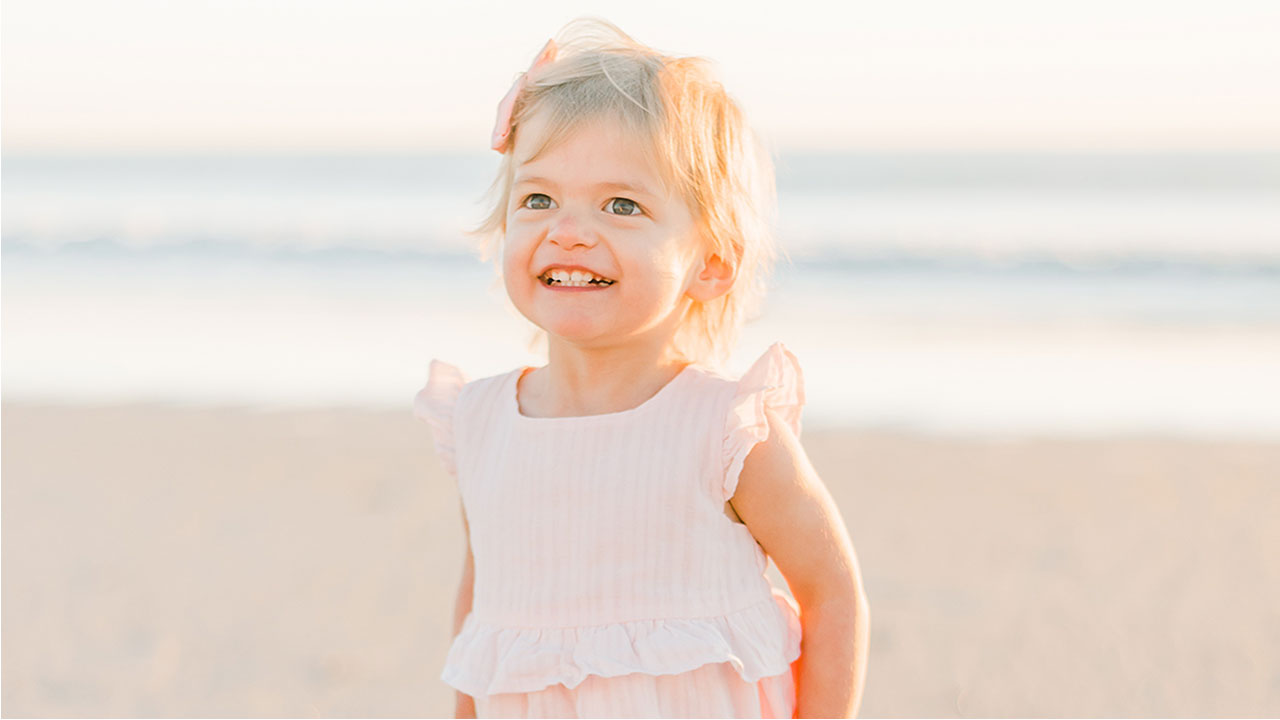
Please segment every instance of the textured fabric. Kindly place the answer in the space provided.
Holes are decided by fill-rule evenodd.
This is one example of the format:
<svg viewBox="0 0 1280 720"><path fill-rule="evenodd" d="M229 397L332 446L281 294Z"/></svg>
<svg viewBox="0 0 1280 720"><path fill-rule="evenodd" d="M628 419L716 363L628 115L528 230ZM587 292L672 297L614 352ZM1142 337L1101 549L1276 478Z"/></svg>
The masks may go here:
<svg viewBox="0 0 1280 720"><path fill-rule="evenodd" d="M607 678L589 675L577 688L570 689L563 685L552 685L536 692L499 694L477 698L476 707L478 717L634 718L697 718L720 717L759 718L791 718L794 712L795 690L791 672L752 683L745 682L729 662L704 665L685 673L670 675L652 675L637 673Z"/></svg>
<svg viewBox="0 0 1280 720"><path fill-rule="evenodd" d="M529 368L468 382L460 370L436 359L414 405L416 416L430 424L442 462L455 475L467 517L475 567L472 609L449 651L442 678L497 716L790 716L795 701L789 665L799 656L801 631L796 606L763 575L768 560L745 526L726 517L724 503L734 494L745 457L768 433L767 406L799 433L803 377L795 357L776 343L738 381L689 365L644 404L622 412L581 417L533 418L519 413L516 384Z"/></svg>

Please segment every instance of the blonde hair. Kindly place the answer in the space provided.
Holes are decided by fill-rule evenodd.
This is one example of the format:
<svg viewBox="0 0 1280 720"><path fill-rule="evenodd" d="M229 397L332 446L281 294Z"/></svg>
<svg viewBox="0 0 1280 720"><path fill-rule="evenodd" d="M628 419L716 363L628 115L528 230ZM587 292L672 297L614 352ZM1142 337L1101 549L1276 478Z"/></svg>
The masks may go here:
<svg viewBox="0 0 1280 720"><path fill-rule="evenodd" d="M566 25L556 37L558 52L555 61L531 71L513 109L510 140L491 191L491 212L474 232L482 238L482 258L501 255L495 251L504 234L514 168L511 150L522 125L535 115L546 117L548 129L531 158L535 157L573 133L581 122L607 115L649 141L643 144L664 179L688 205L707 242L708 248L734 271L735 280L726 294L706 302L694 301L681 320L674 339L675 350L688 361L718 367L727 359L743 323L757 310L766 290L765 282L776 255L772 228L776 206L773 163L746 122L742 110L715 78L709 63L699 58L670 58L638 43L610 23L595 19L578 19Z"/></svg>

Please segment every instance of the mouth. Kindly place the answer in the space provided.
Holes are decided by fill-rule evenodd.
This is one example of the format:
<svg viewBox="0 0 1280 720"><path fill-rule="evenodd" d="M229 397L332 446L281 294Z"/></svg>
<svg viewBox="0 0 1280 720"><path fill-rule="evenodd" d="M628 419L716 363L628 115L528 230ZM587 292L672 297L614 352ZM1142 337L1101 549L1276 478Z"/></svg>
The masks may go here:
<svg viewBox="0 0 1280 720"><path fill-rule="evenodd" d="M547 287L564 287L601 288L613 285L616 281L589 272L577 271L569 271L556 269L547 271L536 278Z"/></svg>

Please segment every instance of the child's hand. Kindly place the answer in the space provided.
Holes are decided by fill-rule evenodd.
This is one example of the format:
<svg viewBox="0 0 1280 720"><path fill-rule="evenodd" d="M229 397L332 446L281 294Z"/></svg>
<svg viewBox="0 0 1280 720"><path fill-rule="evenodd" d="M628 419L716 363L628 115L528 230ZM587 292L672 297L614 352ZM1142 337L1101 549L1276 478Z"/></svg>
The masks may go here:
<svg viewBox="0 0 1280 720"><path fill-rule="evenodd" d="M797 717L851 717L857 714L864 682L868 644L868 608L852 543L835 504L788 424L768 409L769 437L755 446L745 461L731 505L782 573L800 607L803 633L801 658L797 661Z"/></svg>

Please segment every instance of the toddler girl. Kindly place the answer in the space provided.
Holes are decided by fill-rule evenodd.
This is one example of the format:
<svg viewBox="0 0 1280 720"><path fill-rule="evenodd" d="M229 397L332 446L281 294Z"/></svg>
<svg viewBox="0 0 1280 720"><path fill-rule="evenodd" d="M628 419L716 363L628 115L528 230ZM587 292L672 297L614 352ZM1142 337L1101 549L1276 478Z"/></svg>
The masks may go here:
<svg viewBox="0 0 1280 720"><path fill-rule="evenodd" d="M851 543L838 513L797 439L804 396L800 365L781 344L775 344L737 381L718 372L771 258L772 170L735 105L699 59L661 56L601 21L576 21L545 47L500 105L492 146L503 155L493 211L484 227L499 239L501 272L511 303L546 334L548 363L468 382L461 370L433 359L427 384L415 398L415 415L431 424L438 453L459 484L468 545L456 613L456 633L442 678L459 691L458 714L503 717L842 717L856 712L866 669L867 608ZM774 559L799 607L768 582L766 553Z"/></svg>

